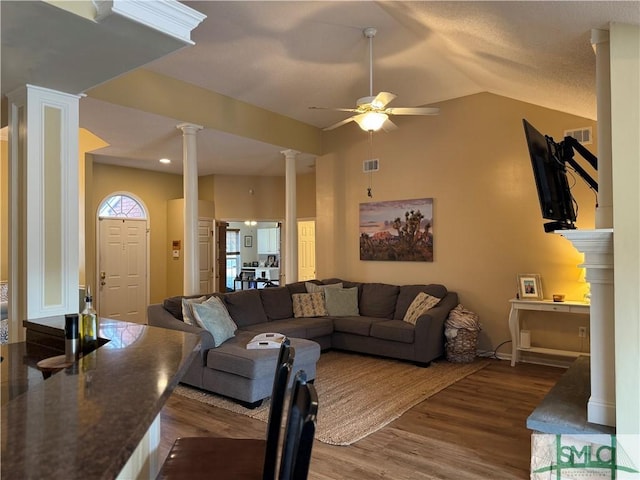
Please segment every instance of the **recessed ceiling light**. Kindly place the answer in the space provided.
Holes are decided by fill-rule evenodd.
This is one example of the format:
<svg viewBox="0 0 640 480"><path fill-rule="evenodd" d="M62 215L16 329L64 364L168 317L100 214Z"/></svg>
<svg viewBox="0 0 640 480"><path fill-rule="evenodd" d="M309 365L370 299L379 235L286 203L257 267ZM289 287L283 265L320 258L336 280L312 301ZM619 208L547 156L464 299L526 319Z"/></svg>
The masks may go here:
<svg viewBox="0 0 640 480"><path fill-rule="evenodd" d="M165 164L170 164L171 162L171 160L167 158L163 158L159 160L160 163Z"/></svg>

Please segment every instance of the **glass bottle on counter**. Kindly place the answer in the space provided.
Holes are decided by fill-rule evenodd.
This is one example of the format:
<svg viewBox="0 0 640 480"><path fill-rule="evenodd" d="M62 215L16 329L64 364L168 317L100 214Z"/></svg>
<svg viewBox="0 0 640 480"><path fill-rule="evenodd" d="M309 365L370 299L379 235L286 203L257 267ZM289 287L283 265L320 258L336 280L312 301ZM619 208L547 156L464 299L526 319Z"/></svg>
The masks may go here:
<svg viewBox="0 0 640 480"><path fill-rule="evenodd" d="M97 348L98 323L96 310L92 307L92 298L90 286L87 286L87 290L85 298L85 305L84 309L81 313L81 342L83 355L89 353Z"/></svg>

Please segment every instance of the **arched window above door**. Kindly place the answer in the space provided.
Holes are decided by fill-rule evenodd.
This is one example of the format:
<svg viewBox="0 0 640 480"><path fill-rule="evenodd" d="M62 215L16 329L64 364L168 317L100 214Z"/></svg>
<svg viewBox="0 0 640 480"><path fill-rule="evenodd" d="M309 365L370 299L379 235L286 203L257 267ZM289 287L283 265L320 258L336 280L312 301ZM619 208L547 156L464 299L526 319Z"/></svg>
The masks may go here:
<svg viewBox="0 0 640 480"><path fill-rule="evenodd" d="M98 212L99 217L120 218L128 218L143 219L147 218L146 212L143 206L139 201L128 195L122 194L114 194L104 200Z"/></svg>

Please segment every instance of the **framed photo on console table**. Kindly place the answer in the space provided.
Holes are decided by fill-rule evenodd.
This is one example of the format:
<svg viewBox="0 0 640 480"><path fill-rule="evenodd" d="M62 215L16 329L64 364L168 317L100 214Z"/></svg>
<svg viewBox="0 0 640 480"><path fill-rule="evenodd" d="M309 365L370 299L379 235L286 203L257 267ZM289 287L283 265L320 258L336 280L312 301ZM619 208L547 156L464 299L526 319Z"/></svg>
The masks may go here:
<svg viewBox="0 0 640 480"><path fill-rule="evenodd" d="M538 274L518 274L518 290L520 299L527 300L542 300L543 298L541 280L541 276Z"/></svg>

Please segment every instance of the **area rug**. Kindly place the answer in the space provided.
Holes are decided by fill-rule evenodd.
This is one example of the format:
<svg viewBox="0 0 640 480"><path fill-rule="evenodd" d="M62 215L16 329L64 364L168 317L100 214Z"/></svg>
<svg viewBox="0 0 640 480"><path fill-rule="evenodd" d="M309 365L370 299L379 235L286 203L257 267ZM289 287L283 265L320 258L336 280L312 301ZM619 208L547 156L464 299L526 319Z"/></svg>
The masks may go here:
<svg viewBox="0 0 640 480"><path fill-rule="evenodd" d="M315 439L333 445L350 445L385 426L422 401L467 376L485 367L490 361L480 359L468 364L456 364L445 361L432 362L431 367L421 368L407 362L342 352L330 351L322 354L317 366L315 385L320 400ZM269 406L268 399L258 408L250 410L220 396L180 385L173 392L183 396L267 422Z"/></svg>

